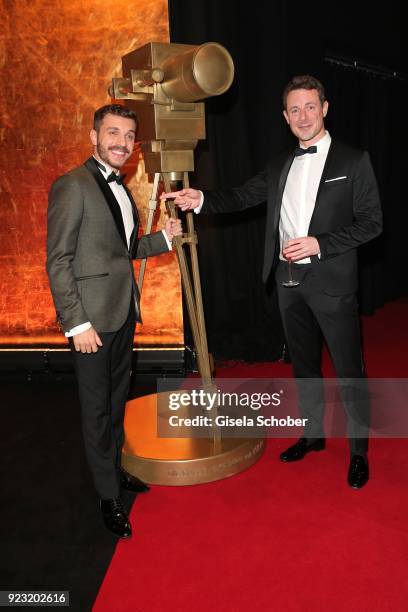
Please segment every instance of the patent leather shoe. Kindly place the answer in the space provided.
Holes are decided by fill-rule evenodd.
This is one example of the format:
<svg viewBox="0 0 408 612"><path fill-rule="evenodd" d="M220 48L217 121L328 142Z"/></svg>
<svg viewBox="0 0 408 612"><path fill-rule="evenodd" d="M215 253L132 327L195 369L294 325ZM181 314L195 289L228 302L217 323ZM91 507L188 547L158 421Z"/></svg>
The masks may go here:
<svg viewBox="0 0 408 612"><path fill-rule="evenodd" d="M120 498L113 498L111 499L100 500L100 504L102 515L106 528L117 537L124 539L131 537L132 533L131 526L127 514L124 509Z"/></svg>
<svg viewBox="0 0 408 612"><path fill-rule="evenodd" d="M146 492L150 490L150 487L142 481L136 477L130 474L121 468L120 471L120 485L122 489L130 492L137 493Z"/></svg>
<svg viewBox="0 0 408 612"><path fill-rule="evenodd" d="M351 458L348 474L348 483L351 487L356 489L361 488L366 484L369 479L369 471L368 462L366 458L360 455L353 455Z"/></svg>
<svg viewBox="0 0 408 612"><path fill-rule="evenodd" d="M296 443L281 453L280 460L284 462L291 462L298 461L304 458L306 454L312 451L320 451L325 449L325 439L321 438L315 439L312 443L306 438L300 438Z"/></svg>

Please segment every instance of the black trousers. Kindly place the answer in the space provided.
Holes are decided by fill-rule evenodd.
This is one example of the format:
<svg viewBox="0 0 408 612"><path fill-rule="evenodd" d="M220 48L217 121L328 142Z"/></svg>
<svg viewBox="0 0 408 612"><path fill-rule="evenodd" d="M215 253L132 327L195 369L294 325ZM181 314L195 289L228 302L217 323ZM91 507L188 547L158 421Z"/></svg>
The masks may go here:
<svg viewBox="0 0 408 612"><path fill-rule="evenodd" d="M325 294L320 287L310 264L292 264L293 278L301 282L298 286L289 288L282 286L282 282L288 279L288 264L280 261L276 273L276 277L279 305L295 377L298 381L300 410L303 418L308 419L304 435L310 439L324 437L323 425L324 411L324 389L321 368L322 336L326 342L333 362L337 377L345 380L339 381L342 400L347 416L347 427L351 453L364 455L368 448L368 432L370 409L370 403L361 346L361 338L357 299L355 294L332 296Z"/></svg>
<svg viewBox="0 0 408 612"><path fill-rule="evenodd" d="M124 438L124 411L129 389L131 371L132 351L135 323L135 307L132 299L128 317L122 328L115 332L99 333L103 345L96 353L85 354L75 351L72 339L70 341L78 385L81 408L83 435L86 454L97 492L102 499L118 497L120 490L119 470L121 463L121 455Z"/></svg>

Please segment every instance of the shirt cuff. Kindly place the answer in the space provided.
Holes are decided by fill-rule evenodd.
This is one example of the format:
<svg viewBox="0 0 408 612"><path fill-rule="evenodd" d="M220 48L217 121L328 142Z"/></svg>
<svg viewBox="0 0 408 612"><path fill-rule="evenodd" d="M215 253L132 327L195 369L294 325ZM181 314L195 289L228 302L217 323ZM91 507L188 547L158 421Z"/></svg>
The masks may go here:
<svg viewBox="0 0 408 612"><path fill-rule="evenodd" d="M166 242L169 250L171 251L172 249L172 244L167 235L165 230L161 230L165 239Z"/></svg>
<svg viewBox="0 0 408 612"><path fill-rule="evenodd" d="M199 191L201 195L200 202L200 204L194 209L194 213L197 214L199 214L201 210L204 203L204 195L202 191Z"/></svg>
<svg viewBox="0 0 408 612"><path fill-rule="evenodd" d="M79 334L91 328L92 326L91 322L87 322L76 326L67 332L65 332L65 336L68 338Z"/></svg>

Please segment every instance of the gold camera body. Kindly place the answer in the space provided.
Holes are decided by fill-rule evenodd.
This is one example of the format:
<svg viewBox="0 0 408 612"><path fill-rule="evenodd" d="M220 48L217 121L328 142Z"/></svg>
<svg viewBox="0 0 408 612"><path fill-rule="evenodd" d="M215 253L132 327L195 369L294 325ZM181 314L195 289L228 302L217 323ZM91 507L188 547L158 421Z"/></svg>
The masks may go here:
<svg viewBox="0 0 408 612"><path fill-rule="evenodd" d="M139 120L137 139L142 142L146 172L151 173L162 173L189 172L194 170L194 160L193 153L198 141L205 138L205 109L202 100L224 93L231 86L234 76L234 67L232 59L227 50L219 44L210 42L199 46L169 43L159 43L151 42L122 57L123 77L113 79L111 94L115 99L124 99L127 107L135 111Z"/></svg>

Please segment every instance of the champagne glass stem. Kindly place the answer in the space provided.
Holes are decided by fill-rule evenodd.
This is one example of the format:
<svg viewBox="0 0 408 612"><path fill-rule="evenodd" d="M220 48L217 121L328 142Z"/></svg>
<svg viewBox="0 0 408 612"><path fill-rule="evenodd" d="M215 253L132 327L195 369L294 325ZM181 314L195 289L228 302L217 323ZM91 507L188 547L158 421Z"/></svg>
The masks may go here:
<svg viewBox="0 0 408 612"><path fill-rule="evenodd" d="M288 263L288 267L289 281L291 283L293 282L292 273L292 267L291 263L292 263L289 259Z"/></svg>

